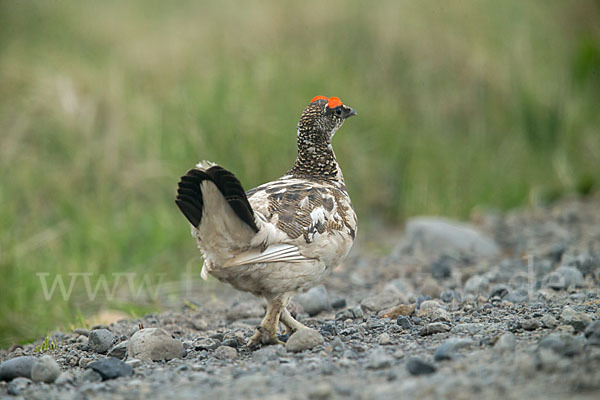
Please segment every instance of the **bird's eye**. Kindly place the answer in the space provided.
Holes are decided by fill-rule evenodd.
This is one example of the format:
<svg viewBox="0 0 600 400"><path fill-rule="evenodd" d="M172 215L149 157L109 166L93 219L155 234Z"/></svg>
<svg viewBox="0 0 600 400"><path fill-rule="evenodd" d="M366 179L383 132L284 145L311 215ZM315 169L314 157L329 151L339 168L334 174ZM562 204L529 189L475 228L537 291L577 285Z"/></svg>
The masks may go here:
<svg viewBox="0 0 600 400"><path fill-rule="evenodd" d="M337 107L335 110L336 115L339 116L342 114L342 110L341 107Z"/></svg>

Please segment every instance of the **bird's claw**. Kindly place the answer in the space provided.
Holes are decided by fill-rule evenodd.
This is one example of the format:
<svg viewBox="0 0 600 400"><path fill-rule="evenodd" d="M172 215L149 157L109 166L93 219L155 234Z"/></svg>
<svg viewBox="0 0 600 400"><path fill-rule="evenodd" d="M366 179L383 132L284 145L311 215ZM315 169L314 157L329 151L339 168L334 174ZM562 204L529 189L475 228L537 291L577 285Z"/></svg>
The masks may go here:
<svg viewBox="0 0 600 400"><path fill-rule="evenodd" d="M254 334L248 341L246 347L251 350L254 350L264 345L273 345L280 344L285 345L285 343L280 340L275 333L269 330L262 326L257 326L256 330Z"/></svg>

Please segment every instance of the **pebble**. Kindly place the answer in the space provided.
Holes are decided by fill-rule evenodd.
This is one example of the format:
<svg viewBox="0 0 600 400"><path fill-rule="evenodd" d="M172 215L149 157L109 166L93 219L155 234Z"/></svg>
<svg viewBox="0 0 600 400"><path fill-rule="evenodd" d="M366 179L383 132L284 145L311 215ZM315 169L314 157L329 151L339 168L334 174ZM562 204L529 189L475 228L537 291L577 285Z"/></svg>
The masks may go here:
<svg viewBox="0 0 600 400"><path fill-rule="evenodd" d="M381 292L375 295L369 296L363 299L360 304L364 310L376 312L393 307L402 302L401 296L397 290L393 289L386 289Z"/></svg>
<svg viewBox="0 0 600 400"><path fill-rule="evenodd" d="M439 297L441 293L442 289L432 278L427 278L421 287L420 292L427 296L429 296L432 298L439 298Z"/></svg>
<svg viewBox="0 0 600 400"><path fill-rule="evenodd" d="M378 338L378 344L383 345L387 345L391 344L391 340L390 336L387 332L383 332Z"/></svg>
<svg viewBox="0 0 600 400"><path fill-rule="evenodd" d="M21 356L2 362L0 365L0 381L10 381L13 379L18 377L31 378L31 371L34 364L37 360L37 358L32 356Z"/></svg>
<svg viewBox="0 0 600 400"><path fill-rule="evenodd" d="M260 317L264 316L265 310L262 303L258 300L253 299L246 301L242 301L233 303L231 307L226 311L226 317L229 322L237 320L250 318L255 317Z"/></svg>
<svg viewBox="0 0 600 400"><path fill-rule="evenodd" d="M60 375L61 371L59 366L52 356L44 355L38 360L33 365L31 371L31 379L35 382L40 382L51 383L55 381Z"/></svg>
<svg viewBox="0 0 600 400"><path fill-rule="evenodd" d="M368 369L372 369L376 370L380 369L389 368L392 364L393 358L387 354L384 350L380 348L375 350L369 355L366 366Z"/></svg>
<svg viewBox="0 0 600 400"><path fill-rule="evenodd" d="M236 359L238 355L236 349L232 347L228 346L219 346L215 351L215 357L219 359L226 360L231 360Z"/></svg>
<svg viewBox="0 0 600 400"><path fill-rule="evenodd" d="M560 316L561 321L563 324L570 325L574 328L576 332L580 332L585 330L588 324L592 321L590 317L586 314L582 312L578 312L569 306L565 306Z"/></svg>
<svg viewBox="0 0 600 400"><path fill-rule="evenodd" d="M422 302L417 313L417 317L428 318L431 322L440 321L450 322L452 318L449 312L444 309L437 301L433 300L427 300Z"/></svg>
<svg viewBox="0 0 600 400"><path fill-rule="evenodd" d="M109 357L107 358L103 358L88 364L86 368L90 369L96 372L101 376L102 380L114 379L119 377L123 377L132 376L134 371L131 365L129 365L122 361L116 358Z"/></svg>
<svg viewBox="0 0 600 400"><path fill-rule="evenodd" d="M458 351L462 349L466 348L470 346L474 343L472 339L462 338L453 337L448 339L437 348L434 354L434 360L437 361L446 360L450 360L456 358Z"/></svg>
<svg viewBox="0 0 600 400"><path fill-rule="evenodd" d="M129 358L125 363L129 365L133 368L135 368L139 367L144 364L143 363L142 360L141 360L134 358Z"/></svg>
<svg viewBox="0 0 600 400"><path fill-rule="evenodd" d="M339 312L335 315L336 320L344 320L351 319L349 320L363 318L364 314L361 308L359 307L353 307L355 308L350 308Z"/></svg>
<svg viewBox="0 0 600 400"><path fill-rule="evenodd" d="M304 312L308 313L311 317L316 315L323 311L328 311L331 307L327 290L323 285L318 285L308 290L307 292L298 294L294 297L294 301L302 306Z"/></svg>
<svg viewBox="0 0 600 400"><path fill-rule="evenodd" d="M415 310L417 304L413 304L405 305L407 304L402 304L397 306L380 311L378 314L379 317L390 318L394 319L400 316L410 316Z"/></svg>
<svg viewBox="0 0 600 400"><path fill-rule="evenodd" d="M30 379L23 377L17 377L8 383L7 388L7 394L14 396L19 396L23 394L23 392L33 383Z"/></svg>
<svg viewBox="0 0 600 400"><path fill-rule="evenodd" d="M485 277L481 275L474 275L465 282L464 289L466 293L475 294L487 294L489 289L489 280Z"/></svg>
<svg viewBox="0 0 600 400"><path fill-rule="evenodd" d="M285 347L288 352L300 352L304 350L311 349L323 343L324 339L322 335L317 331L313 329L308 328L304 329L300 329L291 335L286 344Z"/></svg>
<svg viewBox="0 0 600 400"><path fill-rule="evenodd" d="M422 375L431 374L437 371L436 367L432 364L417 357L410 357L406 363L406 367L409 373L413 375Z"/></svg>
<svg viewBox="0 0 600 400"><path fill-rule="evenodd" d="M577 338L569 334L553 333L541 339L538 343L538 348L544 348L549 349L560 355L570 357L579 354L583 351L583 342Z"/></svg>
<svg viewBox="0 0 600 400"><path fill-rule="evenodd" d="M480 323L464 323L462 324L458 324L453 326L450 332L454 334L468 334L472 335L476 334L481 331L484 327L484 324Z"/></svg>
<svg viewBox="0 0 600 400"><path fill-rule="evenodd" d="M405 330L408 330L412 328L412 324L410 321L410 319L405 316L402 316L402 315L398 317L396 322L398 326Z"/></svg>
<svg viewBox="0 0 600 400"><path fill-rule="evenodd" d="M589 324L585 330L584 334L589 344L595 346L600 346L600 320L597 320L590 324Z"/></svg>
<svg viewBox="0 0 600 400"><path fill-rule="evenodd" d="M559 290L562 289L566 289L570 287L583 287L584 282L584 278L582 273L577 268L569 266L562 266L558 268L553 273L547 276L547 286L553 289Z"/></svg>
<svg viewBox="0 0 600 400"><path fill-rule="evenodd" d="M540 322L535 319L526 319L522 321L521 322L521 326L524 330L529 331L533 331L539 328L540 326Z"/></svg>
<svg viewBox="0 0 600 400"><path fill-rule="evenodd" d="M279 360L283 356L286 354L285 348L281 345L274 345L270 346L265 346L260 348L252 353L252 357L256 362L261 363L265 363L269 361Z"/></svg>
<svg viewBox="0 0 600 400"><path fill-rule="evenodd" d="M95 329L89 332L89 340L88 344L91 350L97 353L101 354L105 354L112 346L116 339L115 335L110 331L106 329Z"/></svg>
<svg viewBox="0 0 600 400"><path fill-rule="evenodd" d="M128 341L126 340L119 343L114 346L108 351L107 356L112 357L123 360L126 358L127 353Z"/></svg>
<svg viewBox="0 0 600 400"><path fill-rule="evenodd" d="M330 398L333 394L333 388L330 383L324 382L320 382L310 388L308 392L308 398L312 400L325 400Z"/></svg>
<svg viewBox="0 0 600 400"><path fill-rule="evenodd" d="M147 328L135 332L129 340L127 352L129 357L139 359L143 361L153 361L170 360L174 358L181 358L183 353L183 346L181 341L174 339L165 331L159 328Z"/></svg>
<svg viewBox="0 0 600 400"><path fill-rule="evenodd" d="M504 298L512 291L509 285L501 283L493 285L490 289L489 296L488 295L489 298L498 297L502 299Z"/></svg>
<svg viewBox="0 0 600 400"><path fill-rule="evenodd" d="M451 269L453 258L445 254L444 254L434 261L431 266L431 273L433 277L438 280L443 280L448 278L451 276L452 268Z"/></svg>
<svg viewBox="0 0 600 400"><path fill-rule="evenodd" d="M408 220L406 227L406 232L408 239L412 246L418 248L425 254L452 254L456 253L481 257L490 257L498 255L500 252L498 245L493 240L477 230L472 225L457 222L452 220L435 217L416 217Z"/></svg>
<svg viewBox="0 0 600 400"><path fill-rule="evenodd" d="M494 350L500 353L506 353L513 352L516 347L516 338L514 334L510 332L505 332L499 337L494 346Z"/></svg>
<svg viewBox="0 0 600 400"><path fill-rule="evenodd" d="M193 346L196 351L209 350L213 350L217 348L220 344L214 339L206 337L200 337L193 341Z"/></svg>
<svg viewBox="0 0 600 400"><path fill-rule="evenodd" d="M440 297L441 300L446 303L449 303L455 300L458 302L460 302L462 298L459 292L454 290L446 290L441 292Z"/></svg>
<svg viewBox="0 0 600 400"><path fill-rule="evenodd" d="M71 384L75 381L75 377L72 372L68 371L64 371L66 372L62 372L56 380L55 383L57 385L64 385Z"/></svg>
<svg viewBox="0 0 600 400"><path fill-rule="evenodd" d="M103 380L102 376L97 372L96 371L91 369L87 369L85 372L80 375L76 379L78 383L92 383L99 382Z"/></svg>
<svg viewBox="0 0 600 400"><path fill-rule="evenodd" d="M340 309L346 307L347 303L345 298L335 298L335 299L331 301L331 307L334 309Z"/></svg>
<svg viewBox="0 0 600 400"><path fill-rule="evenodd" d="M552 315L548 314L545 314L541 319L542 326L549 329L554 329L557 325L558 327L558 321Z"/></svg>
<svg viewBox="0 0 600 400"><path fill-rule="evenodd" d="M450 331L450 327L443 323L439 322L434 322L436 323L430 323L426 325L420 330L419 335L422 336L426 336L434 334L447 332Z"/></svg>

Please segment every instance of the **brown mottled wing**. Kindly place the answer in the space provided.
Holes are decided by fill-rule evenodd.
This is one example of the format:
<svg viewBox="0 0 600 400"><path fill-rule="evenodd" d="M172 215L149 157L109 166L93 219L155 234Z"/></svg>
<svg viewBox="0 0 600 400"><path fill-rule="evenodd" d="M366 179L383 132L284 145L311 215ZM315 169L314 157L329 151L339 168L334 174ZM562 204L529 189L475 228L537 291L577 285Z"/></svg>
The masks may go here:
<svg viewBox="0 0 600 400"><path fill-rule="evenodd" d="M267 221L272 223L291 239L297 239L302 236L306 243L310 243L320 235L337 231L343 231L348 233L354 238L356 222L355 217L351 204L344 187L323 183L313 182L296 179L282 180L259 187L248 192L249 199L254 209L266 217Z"/></svg>

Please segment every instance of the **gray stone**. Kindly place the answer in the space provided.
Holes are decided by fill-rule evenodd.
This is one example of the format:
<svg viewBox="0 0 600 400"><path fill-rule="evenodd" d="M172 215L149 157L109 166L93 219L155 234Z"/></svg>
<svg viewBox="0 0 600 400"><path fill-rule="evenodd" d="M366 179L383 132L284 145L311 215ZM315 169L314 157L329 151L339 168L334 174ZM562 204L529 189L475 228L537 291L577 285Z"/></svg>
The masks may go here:
<svg viewBox="0 0 600 400"><path fill-rule="evenodd" d="M281 345L273 345L271 346L265 346L253 352L252 356L255 361L259 363L265 363L268 361L280 360L279 359L286 354L285 348Z"/></svg>
<svg viewBox="0 0 600 400"><path fill-rule="evenodd" d="M531 318L533 319L526 319L521 322L521 326L524 330L528 331L532 331L538 329L540 326L540 322L535 319Z"/></svg>
<svg viewBox="0 0 600 400"><path fill-rule="evenodd" d="M228 346L219 346L215 351L215 357L219 359L227 360L231 360L236 359L238 355L236 349L232 347Z"/></svg>
<svg viewBox="0 0 600 400"><path fill-rule="evenodd" d="M55 381L59 376L61 372L60 368L54 358L48 355L43 355L33 366L31 372L31 377L34 382L40 382L51 383Z"/></svg>
<svg viewBox="0 0 600 400"><path fill-rule="evenodd" d="M552 315L546 314L541 319L542 326L549 329L554 329L557 325L558 327L558 322Z"/></svg>
<svg viewBox="0 0 600 400"><path fill-rule="evenodd" d="M500 254L499 247L493 240L477 230L471 225L445 219L434 217L417 217L409 220L406 226L406 232L408 239L413 247L419 248L423 253L430 254L439 254L456 253L481 257L492 257Z"/></svg>
<svg viewBox="0 0 600 400"><path fill-rule="evenodd" d="M125 377L133 375L133 369L131 366L120 360L112 357L104 358L97 361L88 364L86 368L90 369L96 372L101 376L102 380L106 380L113 379L120 377Z"/></svg>
<svg viewBox="0 0 600 400"><path fill-rule="evenodd" d="M370 369L376 369L374 370L388 368L392 365L393 358L387 354L380 348L375 350L370 354L368 358L366 367Z"/></svg>
<svg viewBox="0 0 600 400"><path fill-rule="evenodd" d="M590 324L592 320L586 313L580 312L575 310L569 306L565 306L562 311L560 317L562 323L567 325L571 325L577 333L585 330L588 324Z"/></svg>
<svg viewBox="0 0 600 400"><path fill-rule="evenodd" d="M451 332L451 333L456 334L468 334L473 335L478 333L484 328L484 324L480 323L466 323L462 324L459 324L452 327Z"/></svg>
<svg viewBox="0 0 600 400"><path fill-rule="evenodd" d="M115 335L110 331L106 329L95 329L89 332L89 346L92 351L102 354L106 353L112 346L116 339Z"/></svg>
<svg viewBox="0 0 600 400"><path fill-rule="evenodd" d="M411 323L409 318L405 316L399 315L396 322L398 326L400 326L402 329L407 330L412 328L412 323Z"/></svg>
<svg viewBox="0 0 600 400"><path fill-rule="evenodd" d="M134 358L130 358L126 360L125 363L129 365L133 368L141 367L139 366L143 365L143 362L141 360Z"/></svg>
<svg viewBox="0 0 600 400"><path fill-rule="evenodd" d="M336 320L340 320L353 319L363 318L364 314L361 307L357 306L357 307L350 308L339 312L335 315Z"/></svg>
<svg viewBox="0 0 600 400"><path fill-rule="evenodd" d="M432 364L417 357L412 357L407 360L406 365L408 372L412 375L422 375L431 374L437 371L436 367Z"/></svg>
<svg viewBox="0 0 600 400"><path fill-rule="evenodd" d="M505 332L507 333L502 334L497 341L494 346L494 350L500 353L506 353L513 352L516 347L516 338L514 334L510 332Z"/></svg>
<svg viewBox="0 0 600 400"><path fill-rule="evenodd" d="M438 321L450 322L452 318L449 312L444 309L437 301L433 300L427 300L422 302L417 313L417 317L426 318L433 322Z"/></svg>
<svg viewBox="0 0 600 400"><path fill-rule="evenodd" d="M363 299L360 303L363 309L377 312L386 309L390 308L402 302L402 296L398 290L390 287L386 288L378 294L369 296Z"/></svg>
<svg viewBox="0 0 600 400"><path fill-rule="evenodd" d="M320 313L320 312L329 310L331 306L330 305L329 296L327 290L322 284L318 286L314 287L304 293L299 294L294 297L294 301L301 305L304 311L310 315L308 316L314 316Z"/></svg>
<svg viewBox="0 0 600 400"><path fill-rule="evenodd" d="M81 384L90 383L101 382L102 380L102 376L97 372L91 369L88 369L76 378L77 382Z"/></svg>
<svg viewBox="0 0 600 400"><path fill-rule="evenodd" d="M560 355L570 357L581 353L583 350L584 343L577 338L569 334L553 333L541 339L538 343L538 348L544 348L549 349Z"/></svg>
<svg viewBox="0 0 600 400"><path fill-rule="evenodd" d="M434 354L434 361L448 360L455 359L460 349L461 350L470 346L474 343L472 339L462 338L453 337L448 339L437 348Z"/></svg>
<svg viewBox="0 0 600 400"><path fill-rule="evenodd" d="M10 381L15 378L22 377L31 379L31 371L34 364L37 360L37 358L32 356L21 356L2 362L0 365L0 380L6 381Z"/></svg>
<svg viewBox="0 0 600 400"><path fill-rule="evenodd" d="M123 360L126 358L127 353L128 341L126 340L119 343L114 346L108 351L107 356L112 357Z"/></svg>
<svg viewBox="0 0 600 400"><path fill-rule="evenodd" d="M251 300L236 302L227 310L226 315L227 320L231 322L237 320L241 319L245 319L255 317L260 317L264 316L265 310L263 304L258 300Z"/></svg>
<svg viewBox="0 0 600 400"><path fill-rule="evenodd" d="M312 400L325 400L330 398L333 394L333 388L330 383L324 382L320 382L310 388L308 392L308 398Z"/></svg>
<svg viewBox="0 0 600 400"><path fill-rule="evenodd" d="M431 268L431 273L434 278L438 280L443 280L449 278L451 275L452 270L452 266L454 259L447 254L443 254L436 260L432 263Z"/></svg>
<svg viewBox="0 0 600 400"><path fill-rule="evenodd" d="M285 347L288 352L298 352L316 347L324 342L322 335L318 331L308 328L304 329L300 329L291 335L286 344Z"/></svg>
<svg viewBox="0 0 600 400"><path fill-rule="evenodd" d="M383 345L387 345L391 344L391 340L390 336L387 332L383 332L378 338L378 344Z"/></svg>
<svg viewBox="0 0 600 400"><path fill-rule="evenodd" d="M577 268L569 266L561 266L554 271L554 273L547 275L544 279L547 286L556 289L566 289L570 287L583 287L584 282L584 278L582 273Z"/></svg>
<svg viewBox="0 0 600 400"><path fill-rule="evenodd" d="M596 346L600 346L600 320L596 320L587 326L584 333L587 340L590 345Z"/></svg>
<svg viewBox="0 0 600 400"><path fill-rule="evenodd" d="M55 383L57 385L62 385L73 384L75 380L75 377L72 372L68 371L64 371L66 372L62 372L56 380Z"/></svg>
<svg viewBox="0 0 600 400"><path fill-rule="evenodd" d="M18 396L22 395L25 390L30 386L32 382L30 379L23 377L17 377L8 383L7 388L7 394L14 396Z"/></svg>
<svg viewBox="0 0 600 400"><path fill-rule="evenodd" d="M219 342L211 338L205 337L200 337L193 341L193 345L194 349L198 351L207 350L213 350L215 349L219 346Z"/></svg>
<svg viewBox="0 0 600 400"><path fill-rule="evenodd" d="M443 323L439 322L434 322L436 323L430 323L424 326L419 333L420 336L426 336L434 334L447 332L450 331L450 327L447 325Z"/></svg>
<svg viewBox="0 0 600 400"><path fill-rule="evenodd" d="M465 293L476 294L487 294L489 290L489 281L486 277L479 275L474 275L467 280L464 286Z"/></svg>
<svg viewBox="0 0 600 400"><path fill-rule="evenodd" d="M129 340L127 352L129 358L136 358L143 361L153 361L170 360L176 358L181 358L183 353L183 346L181 341L174 339L165 331L159 328L147 328L135 332Z"/></svg>

